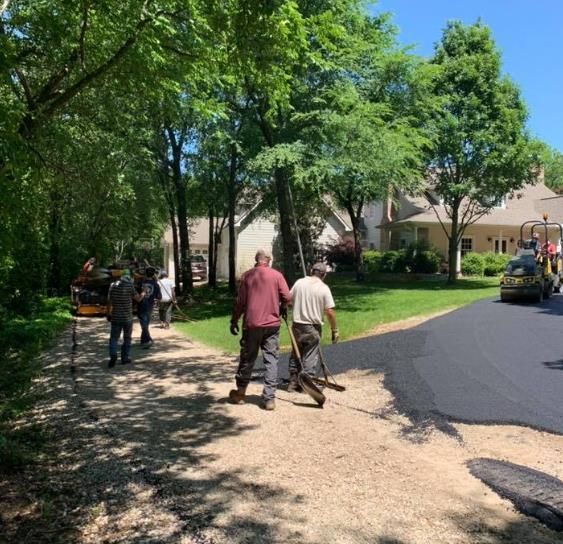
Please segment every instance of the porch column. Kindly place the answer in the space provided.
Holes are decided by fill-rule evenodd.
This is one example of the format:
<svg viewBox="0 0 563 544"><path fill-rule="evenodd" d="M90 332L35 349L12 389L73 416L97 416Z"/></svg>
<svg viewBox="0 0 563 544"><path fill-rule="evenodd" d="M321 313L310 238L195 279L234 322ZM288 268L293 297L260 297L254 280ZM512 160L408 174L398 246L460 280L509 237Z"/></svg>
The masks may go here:
<svg viewBox="0 0 563 544"><path fill-rule="evenodd" d="M460 275L461 273L461 250L460 245L458 245L457 250L457 256L456 271L456 275Z"/></svg>

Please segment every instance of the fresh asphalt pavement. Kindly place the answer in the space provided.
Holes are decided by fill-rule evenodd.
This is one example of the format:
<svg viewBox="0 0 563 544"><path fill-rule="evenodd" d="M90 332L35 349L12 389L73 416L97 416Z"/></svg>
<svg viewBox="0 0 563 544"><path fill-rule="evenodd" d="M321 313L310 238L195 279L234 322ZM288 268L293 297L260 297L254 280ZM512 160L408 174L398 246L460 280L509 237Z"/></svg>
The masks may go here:
<svg viewBox="0 0 563 544"><path fill-rule="evenodd" d="M334 375L352 368L385 372L385 385L395 396L397 408L415 421L422 422L430 420L520 424L563 434L563 293L541 303L501 303L498 298L483 300L426 322L414 328L342 343L324 348L325 359Z"/></svg>

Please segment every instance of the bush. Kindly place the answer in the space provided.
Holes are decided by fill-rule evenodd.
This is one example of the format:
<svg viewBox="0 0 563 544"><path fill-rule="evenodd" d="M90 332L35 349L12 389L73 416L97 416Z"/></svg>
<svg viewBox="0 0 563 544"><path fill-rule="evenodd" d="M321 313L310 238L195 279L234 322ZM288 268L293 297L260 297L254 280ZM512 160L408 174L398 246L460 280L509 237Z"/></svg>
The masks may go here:
<svg viewBox="0 0 563 544"><path fill-rule="evenodd" d="M439 271L442 258L440 254L433 250L428 250L419 252L414 255L409 265L410 270L415 273L430 274L436 273Z"/></svg>
<svg viewBox="0 0 563 544"><path fill-rule="evenodd" d="M405 264L411 272L418 273L425 273L430 274L438 272L443 258L436 248L432 247L428 242L421 240L410 243L406 251L405 258Z"/></svg>
<svg viewBox="0 0 563 544"><path fill-rule="evenodd" d="M390 273L401 273L406 272L406 253L404 250L398 251L391 250L383 253L381 260L381 272Z"/></svg>
<svg viewBox="0 0 563 544"><path fill-rule="evenodd" d="M511 256L506 254L499 254L492 252L488 252L483 254L484 266L484 276L495 276L499 275L503 273L509 260L510 260Z"/></svg>
<svg viewBox="0 0 563 544"><path fill-rule="evenodd" d="M363 261L366 273L377 273L381 271L383 254L381 252L374 250L368 250L363 253Z"/></svg>
<svg viewBox="0 0 563 544"><path fill-rule="evenodd" d="M353 269L354 265L354 242L350 240L342 241L332 246L328 247L323 257L330 266L339 270L349 269Z"/></svg>
<svg viewBox="0 0 563 544"><path fill-rule="evenodd" d="M483 256L480 254L472 252L469 252L462 258L461 265L462 274L470 276L483 276L485 267L485 262Z"/></svg>

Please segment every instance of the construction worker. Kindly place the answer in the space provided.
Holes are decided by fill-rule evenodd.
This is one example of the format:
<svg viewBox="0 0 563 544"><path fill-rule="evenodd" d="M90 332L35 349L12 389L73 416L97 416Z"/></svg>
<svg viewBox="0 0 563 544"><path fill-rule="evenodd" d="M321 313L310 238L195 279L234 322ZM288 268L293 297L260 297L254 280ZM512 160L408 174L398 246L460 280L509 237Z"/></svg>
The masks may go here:
<svg viewBox="0 0 563 544"><path fill-rule="evenodd" d="M141 328L141 335L140 342L141 348L146 349L150 348L154 344L149 329L151 318L155 300L160 300L162 296L159 284L155 277L156 270L152 267L148 267L145 272L145 276L141 280L137 291L144 293L144 296L138 306L138 317Z"/></svg>
<svg viewBox="0 0 563 544"><path fill-rule="evenodd" d="M124 270L120 278L111 284L108 292L107 313L107 318L111 323L111 328L109 344L109 349L110 359L108 364L108 368L112 368L116 365L119 339L123 331L123 343L121 347L121 363L126 364L131 362L129 355L132 334L133 322L132 304L134 299L137 302L141 302L144 297L144 293L137 293L133 282L131 278L129 270Z"/></svg>
<svg viewBox="0 0 563 544"><path fill-rule="evenodd" d="M295 337L301 357L302 370L311 376L315 376L319 360L319 354L323 320L325 314L328 319L331 329L331 337L333 345L339 338L334 307L335 305L330 288L323 281L327 272L326 264L318 262L312 266L311 275L300 279L294 284L291 290L293 313L292 331ZM289 364L289 378L288 391L301 391L298 381L298 375L301 369L297 355L293 349Z"/></svg>
<svg viewBox="0 0 563 544"><path fill-rule="evenodd" d="M262 407L266 410L275 410L275 396L278 378L280 313L284 314L291 298L288 286L282 274L269 266L271 259L269 252L259 249L255 256L256 265L241 276L241 281L230 324L230 334L237 335L239 331L238 319L244 314L239 366L235 377L237 389L229 391L229 400L236 405L244 403L246 391L259 350L262 350L264 364L266 368L262 396Z"/></svg>
<svg viewBox="0 0 563 544"><path fill-rule="evenodd" d="M161 270L158 283L161 291L161 299L159 303L159 315L161 328L169 328L172 316L172 307L176 304L175 285L173 281L169 279L166 270Z"/></svg>
<svg viewBox="0 0 563 544"><path fill-rule="evenodd" d="M90 272L92 271L96 264L96 260L95 257L91 257L86 261L82 267L81 272L82 275L86 275Z"/></svg>

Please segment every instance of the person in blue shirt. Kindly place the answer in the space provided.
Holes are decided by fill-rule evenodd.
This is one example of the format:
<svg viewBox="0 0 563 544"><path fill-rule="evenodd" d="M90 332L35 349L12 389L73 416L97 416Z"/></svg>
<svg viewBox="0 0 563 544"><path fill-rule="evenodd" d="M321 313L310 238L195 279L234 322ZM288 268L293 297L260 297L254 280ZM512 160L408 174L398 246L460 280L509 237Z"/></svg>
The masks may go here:
<svg viewBox="0 0 563 544"><path fill-rule="evenodd" d="M141 329L141 348L147 349L151 347L154 343L151 337L149 329L151 317L155 300L159 300L162 298L161 291L155 276L155 269L150 267L145 270L145 277L139 282L138 291L145 295L138 305L138 316Z"/></svg>

